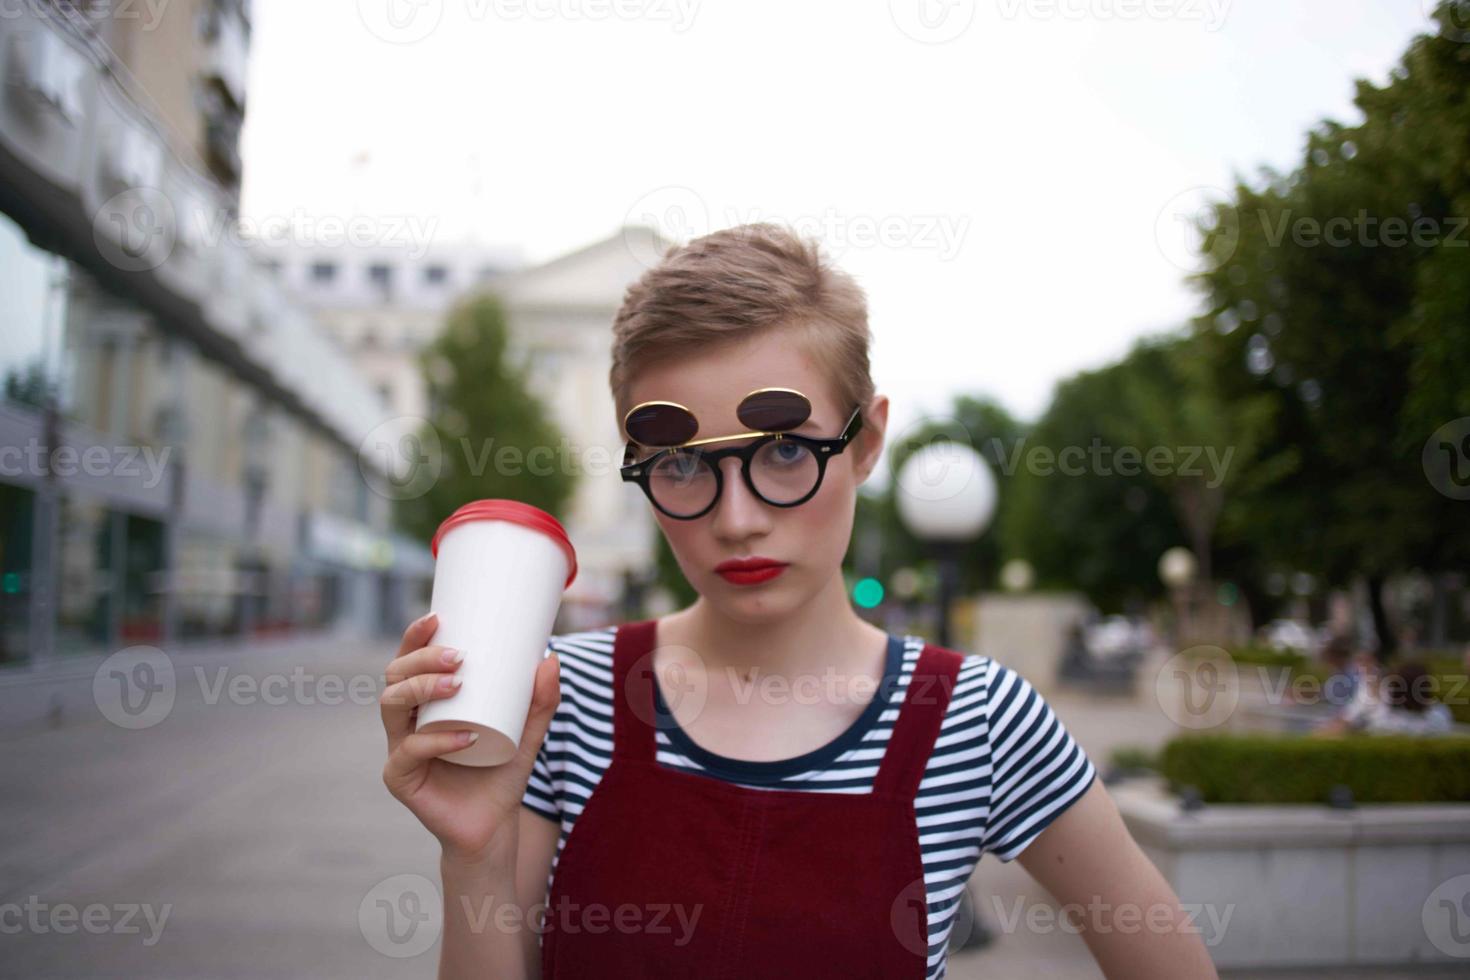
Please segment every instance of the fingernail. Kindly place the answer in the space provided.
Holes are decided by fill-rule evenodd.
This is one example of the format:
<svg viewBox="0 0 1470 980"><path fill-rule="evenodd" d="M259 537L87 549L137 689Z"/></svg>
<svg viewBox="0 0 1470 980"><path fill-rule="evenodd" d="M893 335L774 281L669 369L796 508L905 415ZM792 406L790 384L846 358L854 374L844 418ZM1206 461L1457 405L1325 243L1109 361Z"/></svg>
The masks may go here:
<svg viewBox="0 0 1470 980"><path fill-rule="evenodd" d="M462 662L464 658L464 654L462 650L451 648L446 648L443 653L443 659L446 664L457 664Z"/></svg>
<svg viewBox="0 0 1470 980"><path fill-rule="evenodd" d="M425 614L415 621L415 626L420 626L425 624L437 614L432 611Z"/></svg>
<svg viewBox="0 0 1470 980"><path fill-rule="evenodd" d="M472 744L479 739L479 732L468 731L470 732L460 732L460 742L467 744Z"/></svg>
<svg viewBox="0 0 1470 980"><path fill-rule="evenodd" d="M462 675L456 674L451 675L448 679L448 686L453 689L459 688L462 684L463 680Z"/></svg>

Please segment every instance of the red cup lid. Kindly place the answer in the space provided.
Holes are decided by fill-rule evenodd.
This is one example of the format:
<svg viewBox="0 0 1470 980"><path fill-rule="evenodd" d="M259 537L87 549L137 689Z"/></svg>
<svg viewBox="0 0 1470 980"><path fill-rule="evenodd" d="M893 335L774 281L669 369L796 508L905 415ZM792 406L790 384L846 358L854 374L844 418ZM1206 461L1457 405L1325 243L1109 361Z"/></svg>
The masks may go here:
<svg viewBox="0 0 1470 980"><path fill-rule="evenodd" d="M565 530L555 517L545 511L526 503L508 499L485 499L468 503L460 507L441 523L431 540L431 552L437 558L438 545L443 536L455 526L472 521L497 520L516 523L544 533L562 548L568 559L569 572L564 587L570 586L577 573L577 563L574 549Z"/></svg>

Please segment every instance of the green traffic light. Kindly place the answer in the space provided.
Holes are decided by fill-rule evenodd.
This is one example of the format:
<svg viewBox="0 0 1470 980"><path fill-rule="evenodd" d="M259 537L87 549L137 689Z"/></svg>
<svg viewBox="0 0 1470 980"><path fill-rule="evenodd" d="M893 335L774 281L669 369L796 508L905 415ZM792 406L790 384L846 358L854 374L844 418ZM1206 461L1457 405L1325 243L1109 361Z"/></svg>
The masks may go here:
<svg viewBox="0 0 1470 980"><path fill-rule="evenodd" d="M867 577L856 582L853 588L853 598L857 605L863 608L874 608L882 602L884 595L884 589L882 583L875 578Z"/></svg>

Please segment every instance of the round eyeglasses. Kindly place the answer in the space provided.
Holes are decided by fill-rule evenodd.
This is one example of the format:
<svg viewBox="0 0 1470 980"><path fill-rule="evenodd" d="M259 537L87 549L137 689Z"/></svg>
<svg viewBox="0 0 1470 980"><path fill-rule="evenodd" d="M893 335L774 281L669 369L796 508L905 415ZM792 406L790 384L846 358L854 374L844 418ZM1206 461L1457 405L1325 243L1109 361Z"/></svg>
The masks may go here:
<svg viewBox="0 0 1470 980"><path fill-rule="evenodd" d="M794 507L810 499L821 486L828 460L841 453L862 428L861 405L853 411L837 438L821 439L785 432L748 432L665 448L642 460L634 460L637 443L629 441L620 471L624 482L637 483L651 502L661 512L674 519L691 520L700 517L713 508L723 491L723 474L719 463L726 457L740 458L742 480L757 498L774 507ZM717 449L708 448L711 444L756 437L744 446Z"/></svg>

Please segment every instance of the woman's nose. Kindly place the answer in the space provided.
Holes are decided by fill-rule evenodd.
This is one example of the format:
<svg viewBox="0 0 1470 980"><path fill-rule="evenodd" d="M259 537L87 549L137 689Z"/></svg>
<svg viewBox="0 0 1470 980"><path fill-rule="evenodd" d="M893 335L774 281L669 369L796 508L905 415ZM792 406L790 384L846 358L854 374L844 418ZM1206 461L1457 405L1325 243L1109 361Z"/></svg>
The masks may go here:
<svg viewBox="0 0 1470 980"><path fill-rule="evenodd" d="M738 539L768 530L770 523L769 507L751 492L743 480L740 461L734 457L721 460L723 488L713 514L713 531L722 537Z"/></svg>

